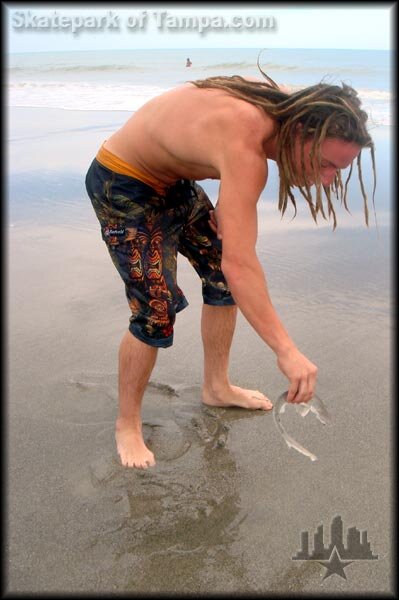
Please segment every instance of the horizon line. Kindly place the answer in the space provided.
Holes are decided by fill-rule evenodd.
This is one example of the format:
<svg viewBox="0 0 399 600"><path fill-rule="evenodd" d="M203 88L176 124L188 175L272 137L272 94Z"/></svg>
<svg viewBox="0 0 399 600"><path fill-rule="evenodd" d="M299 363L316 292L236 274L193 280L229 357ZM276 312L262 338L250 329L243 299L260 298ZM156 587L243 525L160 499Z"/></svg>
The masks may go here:
<svg viewBox="0 0 399 600"><path fill-rule="evenodd" d="M178 47L174 48L157 47L145 48L102 48L88 49L72 50L68 49L56 50L30 50L16 51L6 50L7 54L49 54L58 52L63 53L91 52L114 51L160 50L164 51L173 50L178 50L184 52L191 50L225 50L229 49L244 50L250 50L259 51L259 47L241 47L233 46L213 47L186 47L182 48ZM339 50L362 51L378 51L385 52L392 51L392 48L366 48L320 47L289 47L283 46L281 47L266 48L265 51L272 50Z"/></svg>

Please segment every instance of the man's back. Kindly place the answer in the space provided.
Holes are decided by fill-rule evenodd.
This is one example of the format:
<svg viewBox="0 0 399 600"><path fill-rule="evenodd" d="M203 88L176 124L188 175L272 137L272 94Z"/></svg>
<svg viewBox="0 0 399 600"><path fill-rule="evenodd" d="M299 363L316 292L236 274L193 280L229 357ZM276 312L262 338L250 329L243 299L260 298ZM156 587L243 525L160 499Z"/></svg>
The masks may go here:
<svg viewBox="0 0 399 600"><path fill-rule="evenodd" d="M274 122L262 110L243 100L236 98L221 90L200 89L191 84L185 84L155 98L144 105L114 134L104 143L106 148L130 164L168 184L172 183L181 178L201 180L209 178L220 179L220 164L228 146L238 139L246 138L255 151L262 151L262 145L273 132Z"/></svg>

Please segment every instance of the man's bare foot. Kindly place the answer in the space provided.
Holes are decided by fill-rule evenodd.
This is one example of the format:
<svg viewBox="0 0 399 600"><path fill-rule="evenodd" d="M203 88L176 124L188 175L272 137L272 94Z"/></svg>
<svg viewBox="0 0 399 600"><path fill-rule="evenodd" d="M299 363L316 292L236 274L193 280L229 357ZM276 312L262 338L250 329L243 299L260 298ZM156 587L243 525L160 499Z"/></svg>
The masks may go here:
<svg viewBox="0 0 399 600"><path fill-rule="evenodd" d="M141 430L135 428L130 425L123 424L117 420L116 424L115 437L117 446L117 450L120 457L121 463L124 466L145 469L151 466L155 465L155 460L154 455L145 445Z"/></svg>
<svg viewBox="0 0 399 600"><path fill-rule="evenodd" d="M229 385L223 391L213 392L203 386L202 393L202 402L210 406L225 407L237 406L247 409L255 409L268 410L272 409L273 405L269 399L264 394L257 390L251 390L243 389L237 386Z"/></svg>

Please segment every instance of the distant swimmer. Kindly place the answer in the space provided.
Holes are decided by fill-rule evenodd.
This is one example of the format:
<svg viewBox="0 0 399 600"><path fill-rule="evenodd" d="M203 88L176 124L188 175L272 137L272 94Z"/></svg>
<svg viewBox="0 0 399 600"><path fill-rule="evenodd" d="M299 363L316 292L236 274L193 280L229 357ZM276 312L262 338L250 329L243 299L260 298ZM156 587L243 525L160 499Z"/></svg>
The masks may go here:
<svg viewBox="0 0 399 600"><path fill-rule="evenodd" d="M192 63L189 57L188 59L187 57L186 62L186 67L191 67L192 65Z"/></svg>

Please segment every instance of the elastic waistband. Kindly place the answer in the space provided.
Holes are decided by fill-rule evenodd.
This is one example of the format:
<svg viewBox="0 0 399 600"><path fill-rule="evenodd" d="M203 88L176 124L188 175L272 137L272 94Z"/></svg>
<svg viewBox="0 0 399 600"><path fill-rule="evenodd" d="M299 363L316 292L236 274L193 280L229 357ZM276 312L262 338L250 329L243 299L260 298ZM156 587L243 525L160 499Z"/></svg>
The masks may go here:
<svg viewBox="0 0 399 600"><path fill-rule="evenodd" d="M129 176L139 180L153 188L159 194L164 195L168 186L162 183L154 177L149 176L143 173L138 169L127 163L104 147L105 141L97 153L96 158L99 163L113 171L120 174Z"/></svg>

